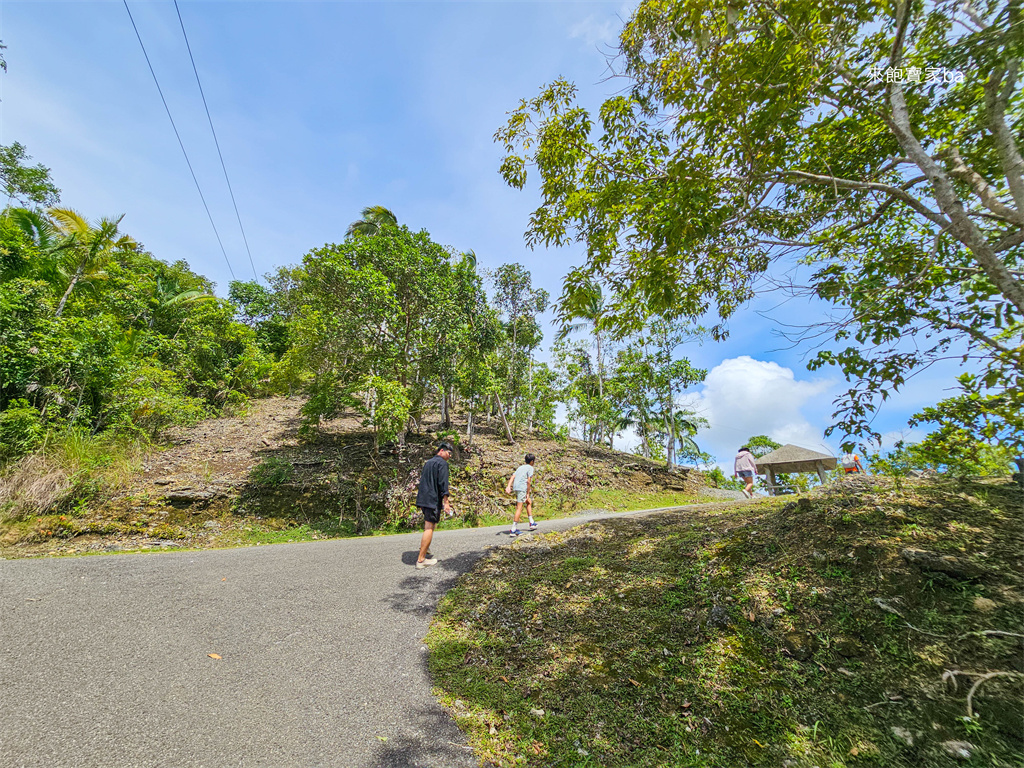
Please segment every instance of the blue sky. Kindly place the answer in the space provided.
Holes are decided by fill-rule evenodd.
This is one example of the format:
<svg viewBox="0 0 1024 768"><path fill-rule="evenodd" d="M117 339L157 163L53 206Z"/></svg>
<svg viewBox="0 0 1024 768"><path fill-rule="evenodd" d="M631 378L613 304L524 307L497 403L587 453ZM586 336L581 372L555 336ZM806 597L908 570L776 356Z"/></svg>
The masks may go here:
<svg viewBox="0 0 1024 768"><path fill-rule="evenodd" d="M497 172L502 153L491 137L517 103L560 75L578 83L583 103L595 106L622 86L608 79L606 56L633 4L582 2L178 2L220 142L257 273L298 262L310 249L343 239L345 229L365 205L383 204L414 230L426 228L437 242L476 252L484 269L517 260L531 270L535 283L557 297L563 275L583 258L579 249L529 251L522 240L529 213L540 201L535 188L522 192L507 188ZM231 279L122 2L7 2L0 2L0 37L7 46L8 73L0 77L0 143L22 142L36 161L50 167L65 204L93 218L125 214L121 227L164 261L184 260L217 283L221 296ZM772 333L775 319L813 321L820 309L803 301L778 309L779 296L765 296L737 315L729 341L683 350L692 362L712 372L692 400L713 424L697 441L726 463L745 438L763 432L778 440L836 452L839 441L821 436L843 383L836 371L806 371L807 348L793 349ZM216 223L237 279L253 277L172 2L128 2ZM915 409L935 401L952 382L952 367L915 378L876 422L881 432L899 432Z"/></svg>

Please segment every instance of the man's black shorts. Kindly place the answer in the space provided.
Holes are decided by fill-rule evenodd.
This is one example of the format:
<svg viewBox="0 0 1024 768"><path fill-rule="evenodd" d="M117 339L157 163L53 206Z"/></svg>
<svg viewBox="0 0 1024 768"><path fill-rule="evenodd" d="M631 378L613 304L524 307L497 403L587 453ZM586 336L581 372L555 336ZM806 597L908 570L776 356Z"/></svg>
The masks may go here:
<svg viewBox="0 0 1024 768"><path fill-rule="evenodd" d="M441 509L432 509L423 507L419 507L426 521L434 523L439 523L441 518Z"/></svg>

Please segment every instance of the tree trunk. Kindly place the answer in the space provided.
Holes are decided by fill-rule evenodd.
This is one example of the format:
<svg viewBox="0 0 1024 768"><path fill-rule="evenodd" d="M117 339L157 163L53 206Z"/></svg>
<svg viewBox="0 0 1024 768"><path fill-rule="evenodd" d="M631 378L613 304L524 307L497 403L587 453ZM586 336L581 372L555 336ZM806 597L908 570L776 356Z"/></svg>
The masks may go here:
<svg viewBox="0 0 1024 768"><path fill-rule="evenodd" d="M450 422L447 409L447 388L442 385L441 390L442 399L441 402L441 429L448 429Z"/></svg>
<svg viewBox="0 0 1024 768"><path fill-rule="evenodd" d="M597 368L598 376L599 398L603 405L603 355L600 331L597 326L597 321L596 319L594 329L596 344ZM599 424L597 430L596 437L599 441L603 436L603 425Z"/></svg>
<svg viewBox="0 0 1024 768"><path fill-rule="evenodd" d="M467 422L467 428L466 432L467 438L467 448L472 444L473 434L473 430L474 412L471 405L468 415Z"/></svg>
<svg viewBox="0 0 1024 768"><path fill-rule="evenodd" d="M532 350L529 358L528 379L528 391L529 403L527 427L528 431L532 433L535 413L535 404L533 392L532 369L533 360Z"/></svg>
<svg viewBox="0 0 1024 768"><path fill-rule="evenodd" d="M500 416L501 416L502 422L505 428L508 439L510 443L515 443L514 439L508 423L503 405L499 396L495 394L495 398Z"/></svg>
<svg viewBox="0 0 1024 768"><path fill-rule="evenodd" d="M671 471L675 471L675 437L674 412L671 395L671 392L666 405L667 422L666 420L666 431L668 435L666 448L667 460L667 468Z"/></svg>
<svg viewBox="0 0 1024 768"><path fill-rule="evenodd" d="M84 259L80 264L68 287L62 297L55 313L55 317L60 317L69 298L74 288L84 272L86 266L86 262Z"/></svg>

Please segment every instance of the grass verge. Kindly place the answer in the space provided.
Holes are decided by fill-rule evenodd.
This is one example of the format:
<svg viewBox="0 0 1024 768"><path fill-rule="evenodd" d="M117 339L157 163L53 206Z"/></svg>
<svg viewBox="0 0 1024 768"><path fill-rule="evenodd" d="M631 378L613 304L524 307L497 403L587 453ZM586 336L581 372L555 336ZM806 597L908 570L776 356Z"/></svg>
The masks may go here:
<svg viewBox="0 0 1024 768"><path fill-rule="evenodd" d="M1024 616L1022 506L1019 491L1004 487L911 483L900 489L863 478L824 489L812 499L744 506L731 511L688 512L606 521L517 543L492 553L443 600L427 639L437 691L484 762L502 766L896 766L1021 766L1024 753L1022 701L1024 690ZM964 567L958 575L913 565L900 553L913 549L934 553ZM976 682L969 712L966 698Z"/></svg>

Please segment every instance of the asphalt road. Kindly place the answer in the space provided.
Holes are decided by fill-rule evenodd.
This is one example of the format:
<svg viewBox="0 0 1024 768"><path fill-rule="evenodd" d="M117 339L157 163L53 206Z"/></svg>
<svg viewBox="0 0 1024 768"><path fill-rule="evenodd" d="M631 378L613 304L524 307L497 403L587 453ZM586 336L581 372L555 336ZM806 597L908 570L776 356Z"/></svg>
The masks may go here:
<svg viewBox="0 0 1024 768"><path fill-rule="evenodd" d="M431 696L423 639L438 600L488 547L509 541L503 527L437 532L432 549L441 562L418 572L414 567L419 534L223 550L35 560L0 561L0 764L3 768L268 767L285 768L469 767L478 765L458 728ZM593 515L543 523L541 532L562 529L599 516Z"/></svg>

